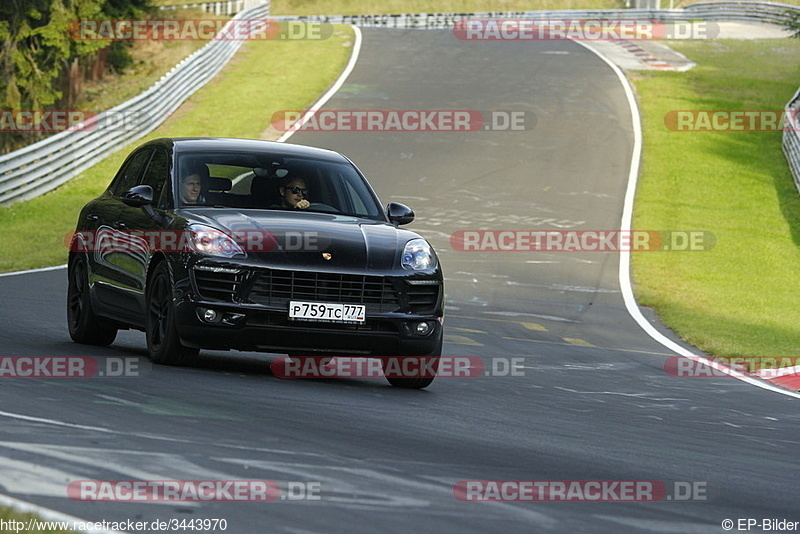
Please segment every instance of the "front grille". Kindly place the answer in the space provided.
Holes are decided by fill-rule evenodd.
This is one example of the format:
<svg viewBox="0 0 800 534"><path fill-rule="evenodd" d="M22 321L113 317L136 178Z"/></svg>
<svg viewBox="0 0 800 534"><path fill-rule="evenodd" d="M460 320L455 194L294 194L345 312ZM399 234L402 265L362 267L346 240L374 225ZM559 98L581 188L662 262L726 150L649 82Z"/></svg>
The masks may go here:
<svg viewBox="0 0 800 534"><path fill-rule="evenodd" d="M273 307L286 307L290 300L310 301L355 304L365 304L367 314L384 313L399 311L400 305L397 294L389 280L383 277L375 276L295 271L281 271L274 270L260 273L255 279L245 300L252 303Z"/></svg>
<svg viewBox="0 0 800 534"><path fill-rule="evenodd" d="M216 300L228 302L234 301L244 279L242 272L232 269L217 268L202 266L196 266L194 270L194 277L199 292L202 297L209 300Z"/></svg>

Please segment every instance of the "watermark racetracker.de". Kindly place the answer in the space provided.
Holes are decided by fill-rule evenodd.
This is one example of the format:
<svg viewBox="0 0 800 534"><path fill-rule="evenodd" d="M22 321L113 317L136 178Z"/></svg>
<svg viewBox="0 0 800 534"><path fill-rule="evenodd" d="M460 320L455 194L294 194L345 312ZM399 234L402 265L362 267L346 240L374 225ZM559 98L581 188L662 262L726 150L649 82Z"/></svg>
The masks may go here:
<svg viewBox="0 0 800 534"><path fill-rule="evenodd" d="M665 251L707 251L712 249L716 243L716 236L711 232L706 231L584 230L459 230L450 235L450 244L454 250L464 252L642 252Z"/></svg>
<svg viewBox="0 0 800 534"><path fill-rule="evenodd" d="M152 366L151 362L145 358L133 357L112 357L98 358L86 356L0 356L0 378L96 378L100 377L113 378L136 378L151 370Z"/></svg>
<svg viewBox="0 0 800 534"><path fill-rule="evenodd" d="M472 356L443 356L439 357L401 356L387 356L375 358L340 356L334 357L312 356L278 357L272 361L270 367L273 374L281 378L382 378L387 377L410 378L466 378L489 377L514 377L525 376L524 357L491 357L486 362L483 358Z"/></svg>
<svg viewBox="0 0 800 534"><path fill-rule="evenodd" d="M82 110L1 110L0 115L0 132L33 133L55 133L64 131L81 132L87 132L99 129L106 130L120 130L133 131L141 128L143 124L149 124L150 120L147 112L114 111L107 111L100 114L92 111Z"/></svg>
<svg viewBox="0 0 800 534"><path fill-rule="evenodd" d="M271 124L274 129L281 132L295 132L299 131L314 132L449 132L454 133L488 131L496 132L533 130L538 122L534 113L524 110L484 110L420 109L386 110L347 109L349 110L316 110L312 111L282 110L275 112L271 119Z"/></svg>
<svg viewBox="0 0 800 534"><path fill-rule="evenodd" d="M212 19L81 19L72 21L67 28L71 38L81 41L182 41L191 40L208 41L212 40L225 41L239 41L254 40L258 41L323 40L330 38L334 32L333 24L317 22L293 21L279 21L271 19Z"/></svg>
<svg viewBox="0 0 800 534"><path fill-rule="evenodd" d="M466 502L647 502L670 501L707 501L709 497L709 487L706 481L677 481L669 482L654 480L460 480L453 486L453 494L456 499Z"/></svg>
<svg viewBox="0 0 800 534"><path fill-rule="evenodd" d="M235 480L212 480L73 480L67 486L67 496L74 501L152 502L262 502L285 501L319 501L330 495L330 489L325 487L321 481L287 481L243 479Z"/></svg>
<svg viewBox="0 0 800 534"><path fill-rule="evenodd" d="M684 39L714 39L719 33L719 26L713 22L701 21L666 23L654 20L622 19L489 19L471 18L457 21L453 26L454 37L464 41L540 41L555 40L598 41Z"/></svg>

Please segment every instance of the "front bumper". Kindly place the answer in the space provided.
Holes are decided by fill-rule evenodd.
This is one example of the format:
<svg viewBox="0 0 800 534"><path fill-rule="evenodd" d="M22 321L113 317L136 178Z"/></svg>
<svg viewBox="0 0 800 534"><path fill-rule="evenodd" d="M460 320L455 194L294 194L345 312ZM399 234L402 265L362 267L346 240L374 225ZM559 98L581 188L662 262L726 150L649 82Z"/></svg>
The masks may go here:
<svg viewBox="0 0 800 534"><path fill-rule="evenodd" d="M317 354L363 356L408 356L428 354L436 349L442 339L442 317L430 316L411 316L397 314L378 317L367 316L365 323L358 325L296 321L288 321L288 312L210 302L197 302L187 301L177 305L175 311L176 324L183 344L190 347L215 350L238 350L312 355ZM432 329L424 336L415 333L416 324L423 321L427 322ZM214 323L201 318L206 309L213 309L218 316Z"/></svg>

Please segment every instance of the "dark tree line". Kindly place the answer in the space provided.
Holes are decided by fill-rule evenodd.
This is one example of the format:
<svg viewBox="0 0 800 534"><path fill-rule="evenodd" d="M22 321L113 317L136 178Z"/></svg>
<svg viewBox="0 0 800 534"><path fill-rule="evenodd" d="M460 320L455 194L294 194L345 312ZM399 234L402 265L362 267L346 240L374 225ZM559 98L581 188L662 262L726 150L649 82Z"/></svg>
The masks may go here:
<svg viewBox="0 0 800 534"><path fill-rule="evenodd" d="M795 11L787 11L788 21L786 25L787 29L794 33L793 34L792 37L796 38L800 38L800 10Z"/></svg>
<svg viewBox="0 0 800 534"><path fill-rule="evenodd" d="M110 70L122 71L132 63L128 42L118 41L75 39L75 22L81 19L127 19L144 17L153 9L150 0L0 0L0 111L21 110L73 109L81 94L84 81L101 78ZM42 137L26 133L10 133L4 130L0 135L0 154L30 143Z"/></svg>

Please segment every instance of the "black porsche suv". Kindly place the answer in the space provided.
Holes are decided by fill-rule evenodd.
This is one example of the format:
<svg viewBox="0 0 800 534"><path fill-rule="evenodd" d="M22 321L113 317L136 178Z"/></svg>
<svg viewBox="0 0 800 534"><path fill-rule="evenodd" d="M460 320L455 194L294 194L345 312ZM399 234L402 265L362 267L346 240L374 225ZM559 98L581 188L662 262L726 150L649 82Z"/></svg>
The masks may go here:
<svg viewBox="0 0 800 534"><path fill-rule="evenodd" d="M402 204L390 203L385 210L367 180L348 158L333 151L275 142L216 138L155 139L139 147L127 158L105 192L82 208L69 248L68 327L74 342L105 345L112 344L119 329L145 330L149 355L156 364L189 365L201 349L280 352L296 358L348 356L418 358L428 366L442 354L444 294L442 268L431 245L417 234L397 227L412 222L415 213ZM394 386L420 388L430 385L435 373L413 376L385 375Z"/></svg>

